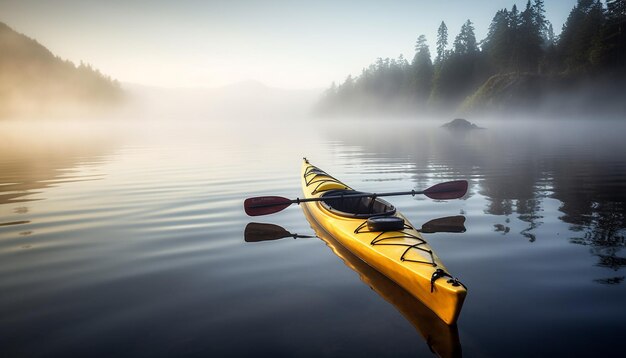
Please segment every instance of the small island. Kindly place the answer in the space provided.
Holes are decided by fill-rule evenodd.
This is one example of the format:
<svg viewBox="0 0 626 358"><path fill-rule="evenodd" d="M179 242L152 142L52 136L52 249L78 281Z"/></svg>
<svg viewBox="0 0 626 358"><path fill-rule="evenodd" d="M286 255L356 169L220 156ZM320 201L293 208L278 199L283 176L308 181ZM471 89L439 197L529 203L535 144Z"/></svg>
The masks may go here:
<svg viewBox="0 0 626 358"><path fill-rule="evenodd" d="M485 129L485 128L477 126L476 124L470 122L465 119L460 118L456 118L450 122L444 124L440 127L445 128L451 130L465 131L479 129Z"/></svg>

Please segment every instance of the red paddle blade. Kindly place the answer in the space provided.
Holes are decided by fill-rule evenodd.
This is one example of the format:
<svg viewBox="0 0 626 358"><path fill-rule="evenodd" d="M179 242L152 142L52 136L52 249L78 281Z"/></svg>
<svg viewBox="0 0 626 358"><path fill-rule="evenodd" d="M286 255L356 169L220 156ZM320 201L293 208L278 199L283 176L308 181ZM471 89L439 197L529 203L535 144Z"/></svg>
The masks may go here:
<svg viewBox="0 0 626 358"><path fill-rule="evenodd" d="M442 200L446 200L455 199L463 197L466 193L468 188L468 182L464 180L457 181L453 181L437 184L423 191L424 195L432 199Z"/></svg>
<svg viewBox="0 0 626 358"><path fill-rule="evenodd" d="M252 216L257 216L266 215L278 212L285 209L292 204L292 200L283 197L273 196L266 196L264 197L257 197L249 198L244 201L244 208L247 215Z"/></svg>

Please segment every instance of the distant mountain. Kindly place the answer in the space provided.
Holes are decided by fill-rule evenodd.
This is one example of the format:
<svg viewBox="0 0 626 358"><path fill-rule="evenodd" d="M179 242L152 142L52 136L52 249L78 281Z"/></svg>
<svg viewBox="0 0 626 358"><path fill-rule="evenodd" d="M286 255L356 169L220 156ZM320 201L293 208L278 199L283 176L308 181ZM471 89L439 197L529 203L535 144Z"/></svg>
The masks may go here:
<svg viewBox="0 0 626 358"><path fill-rule="evenodd" d="M121 100L123 94L119 83L88 65L82 63L77 66L70 61L59 58L35 40L15 31L0 21L0 118L13 116L28 115L43 115L53 113L81 112L94 106L107 106L114 102Z"/></svg>
<svg viewBox="0 0 626 358"><path fill-rule="evenodd" d="M319 98L320 89L287 89L271 87L255 80L248 80L214 88L183 88L173 89L145 86L129 83L124 83L124 87L131 101L145 116L147 112L151 118L179 118L183 117L189 119L237 119L264 120L268 118L303 118L309 114L314 104Z"/></svg>

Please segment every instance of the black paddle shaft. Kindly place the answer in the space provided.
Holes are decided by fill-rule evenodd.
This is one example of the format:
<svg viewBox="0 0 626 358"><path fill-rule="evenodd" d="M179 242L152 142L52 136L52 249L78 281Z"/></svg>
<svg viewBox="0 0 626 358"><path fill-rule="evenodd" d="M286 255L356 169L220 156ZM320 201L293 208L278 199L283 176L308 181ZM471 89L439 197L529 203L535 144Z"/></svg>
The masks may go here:
<svg viewBox="0 0 626 358"><path fill-rule="evenodd" d="M304 199L297 198L289 201L290 203L294 203L298 204L303 202L307 202L322 201L331 199L348 199L353 198L374 197L392 196L409 195L413 195L413 196L424 193L420 191L411 190L413 191L398 192L380 193L381 194L373 193L367 193L355 194L326 196L314 198L302 198ZM249 207L254 208L268 207L272 206L281 205L288 202L286 201L283 203L276 203L262 204L252 205Z"/></svg>

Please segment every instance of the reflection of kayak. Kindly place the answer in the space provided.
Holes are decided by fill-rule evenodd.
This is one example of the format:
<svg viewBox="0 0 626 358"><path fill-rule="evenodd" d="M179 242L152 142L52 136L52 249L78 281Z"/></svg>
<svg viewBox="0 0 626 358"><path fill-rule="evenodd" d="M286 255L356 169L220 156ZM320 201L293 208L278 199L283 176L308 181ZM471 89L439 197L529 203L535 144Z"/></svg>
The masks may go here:
<svg viewBox="0 0 626 358"><path fill-rule="evenodd" d="M461 357L461 349L458 332L456 325L448 326L422 303L405 290L351 253L322 228L318 225L313 225L315 222L309 211L304 209L305 216L312 224L317 236L325 242L337 256L341 258L347 266L359 274L360 278L378 294L397 309L417 330L425 340L431 350L439 357Z"/></svg>
<svg viewBox="0 0 626 358"><path fill-rule="evenodd" d="M394 281L422 302L447 324L454 324L458 318L467 290L460 282L449 275L446 269L427 243L410 223L390 204L379 198L349 198L355 191L305 160L302 167L302 185L305 198L320 197L327 195L335 197L345 194L346 198L302 203L308 218L314 228L318 225L326 231L348 250L374 268ZM393 231L381 231L375 227L368 229L368 221L373 217L379 218L385 216L383 221L394 221L388 218L399 218L404 220L404 227Z"/></svg>

